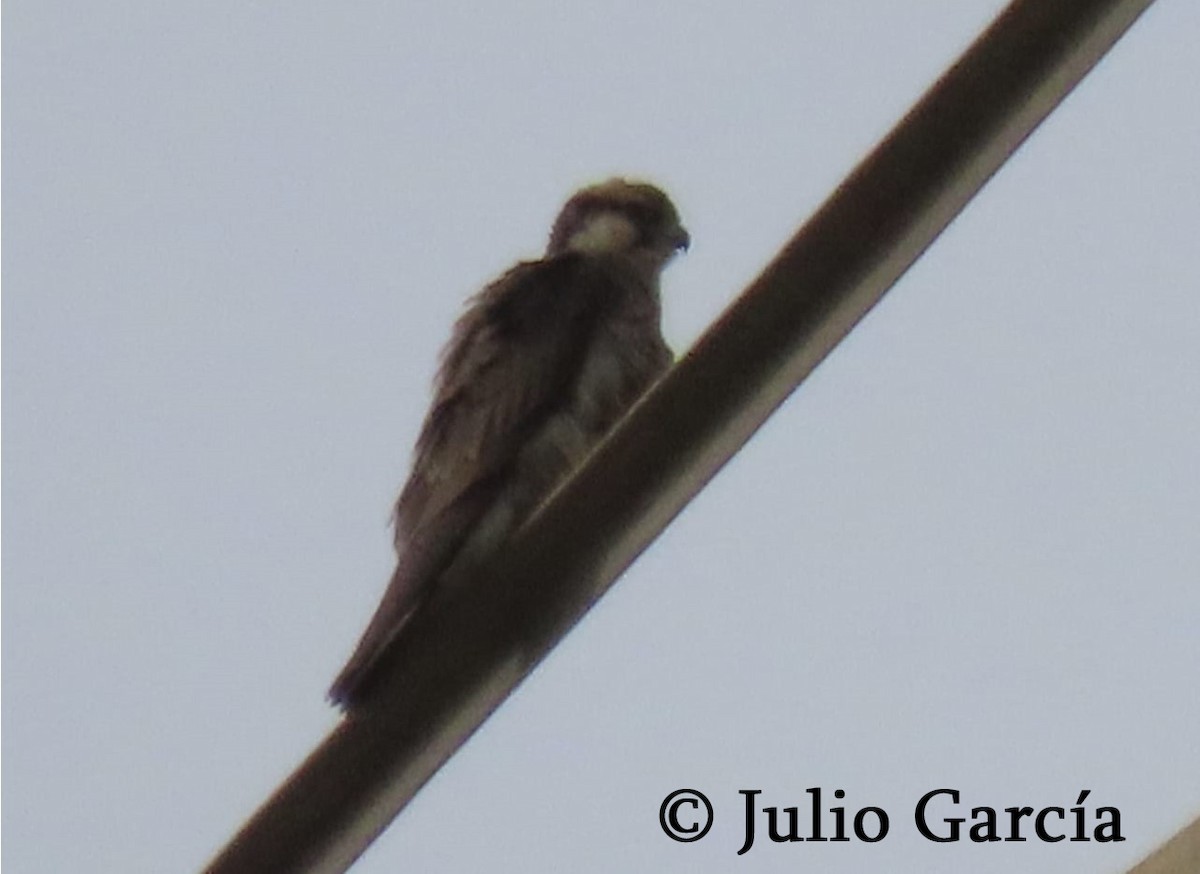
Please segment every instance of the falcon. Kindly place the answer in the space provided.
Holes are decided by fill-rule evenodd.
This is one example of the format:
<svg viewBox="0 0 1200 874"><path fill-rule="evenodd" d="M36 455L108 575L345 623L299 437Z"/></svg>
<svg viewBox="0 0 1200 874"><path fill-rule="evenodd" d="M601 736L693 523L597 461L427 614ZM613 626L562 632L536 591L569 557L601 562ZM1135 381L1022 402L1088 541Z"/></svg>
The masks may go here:
<svg viewBox="0 0 1200 874"><path fill-rule="evenodd" d="M435 380L433 401L416 442L412 471L394 507L394 537L398 562L381 602L352 655L328 692L332 702L349 710L363 699L383 655L444 579L482 566L670 364L674 357L661 334L660 275L668 261L691 242L670 199L653 185L616 178L578 191L566 203L553 225L544 258L518 263L471 299L455 326Z"/></svg>

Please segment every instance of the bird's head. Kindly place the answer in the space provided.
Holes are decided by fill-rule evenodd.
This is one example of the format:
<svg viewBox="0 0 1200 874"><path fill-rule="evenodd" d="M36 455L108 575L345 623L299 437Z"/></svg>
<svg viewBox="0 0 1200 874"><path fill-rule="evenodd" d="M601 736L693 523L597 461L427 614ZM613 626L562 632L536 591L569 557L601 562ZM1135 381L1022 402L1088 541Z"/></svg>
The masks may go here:
<svg viewBox="0 0 1200 874"><path fill-rule="evenodd" d="M650 184L614 178L605 182L582 189L572 196L563 208L553 226L547 251L550 256L571 252L598 255L627 256L660 268L678 251L687 249L691 241L673 204L661 190Z"/></svg>

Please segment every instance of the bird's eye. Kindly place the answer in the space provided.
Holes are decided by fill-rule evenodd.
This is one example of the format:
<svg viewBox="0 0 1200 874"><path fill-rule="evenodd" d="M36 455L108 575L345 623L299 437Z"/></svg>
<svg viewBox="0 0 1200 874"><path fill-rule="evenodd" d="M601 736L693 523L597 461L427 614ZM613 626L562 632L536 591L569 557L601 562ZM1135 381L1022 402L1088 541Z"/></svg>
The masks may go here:
<svg viewBox="0 0 1200 874"><path fill-rule="evenodd" d="M657 223L656 212L650 206L640 203L632 203L624 206L622 210L629 219L637 226L641 228L647 228L652 226Z"/></svg>

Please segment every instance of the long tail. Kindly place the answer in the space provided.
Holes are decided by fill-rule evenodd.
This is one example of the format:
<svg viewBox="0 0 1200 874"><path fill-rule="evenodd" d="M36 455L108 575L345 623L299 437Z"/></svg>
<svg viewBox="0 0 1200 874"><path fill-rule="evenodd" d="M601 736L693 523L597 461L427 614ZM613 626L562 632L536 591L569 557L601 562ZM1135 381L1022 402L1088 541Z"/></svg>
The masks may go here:
<svg viewBox="0 0 1200 874"><path fill-rule="evenodd" d="M366 694L384 653L405 628L412 617L429 596L437 581L453 562L492 498L485 490L477 489L463 496L441 512L433 522L410 536L399 556L398 563L381 602L349 660L332 684L327 696L334 703L347 711L358 704Z"/></svg>
<svg viewBox="0 0 1200 874"><path fill-rule="evenodd" d="M419 587L412 585L409 563L402 560L394 572L382 601L359 641L351 657L332 683L328 693L329 700L344 710L349 710L361 699L384 652L407 624L418 604Z"/></svg>

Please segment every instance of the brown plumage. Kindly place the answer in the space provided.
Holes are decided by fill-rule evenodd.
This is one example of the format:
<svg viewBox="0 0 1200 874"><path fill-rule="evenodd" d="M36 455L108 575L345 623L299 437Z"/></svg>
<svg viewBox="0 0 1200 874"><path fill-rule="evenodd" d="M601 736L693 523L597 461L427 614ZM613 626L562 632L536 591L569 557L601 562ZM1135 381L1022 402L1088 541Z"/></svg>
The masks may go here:
<svg viewBox="0 0 1200 874"><path fill-rule="evenodd" d="M394 516L398 563L381 603L354 652L330 690L330 699L348 709L364 696L380 657L442 578L452 570L479 565L527 519L535 508L669 365L673 357L660 330L659 273L675 252L689 244L671 201L654 186L614 179L580 191L567 202L555 223L544 259L518 264L474 297L456 324L435 382L433 401L416 444L412 471L397 501Z"/></svg>

